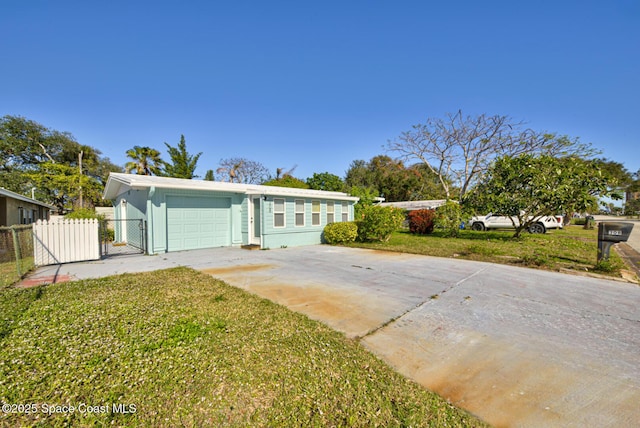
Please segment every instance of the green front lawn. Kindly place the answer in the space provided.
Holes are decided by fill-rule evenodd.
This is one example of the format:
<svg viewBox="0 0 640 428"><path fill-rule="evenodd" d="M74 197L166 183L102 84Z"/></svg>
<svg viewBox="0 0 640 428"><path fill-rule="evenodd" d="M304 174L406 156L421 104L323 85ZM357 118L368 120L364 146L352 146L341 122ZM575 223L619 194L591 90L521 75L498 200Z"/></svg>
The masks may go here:
<svg viewBox="0 0 640 428"><path fill-rule="evenodd" d="M568 226L563 229L550 231L545 234L523 234L521 239L513 240L513 230L478 232L464 229L458 238L447 238L437 231L430 235L414 235L406 231L395 232L388 242L354 243L349 246L418 254L441 257L454 257L464 259L516 265L554 270L594 271L601 274L619 277L624 264L618 255L612 249L610 263L597 264L597 229L587 230L580 226Z"/></svg>
<svg viewBox="0 0 640 428"><path fill-rule="evenodd" d="M149 273L132 274L25 289L0 289L0 401L5 405L0 416L0 426L169 426L484 426L483 423L398 374L359 345L322 324L191 269L179 268ZM61 413L45 415L44 411Z"/></svg>
<svg viewBox="0 0 640 428"><path fill-rule="evenodd" d="M34 265L34 260L33 256L29 257L22 258L19 262L11 261L0 263L0 289L13 284L20 280L22 278L18 275L17 264L15 263L20 263L20 271L22 275L33 269Z"/></svg>

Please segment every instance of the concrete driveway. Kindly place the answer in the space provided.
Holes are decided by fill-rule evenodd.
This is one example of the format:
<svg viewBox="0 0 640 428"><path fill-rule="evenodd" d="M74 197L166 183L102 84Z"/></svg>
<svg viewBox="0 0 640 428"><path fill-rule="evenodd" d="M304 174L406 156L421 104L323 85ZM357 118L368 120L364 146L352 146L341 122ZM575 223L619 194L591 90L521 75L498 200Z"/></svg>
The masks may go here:
<svg viewBox="0 0 640 428"><path fill-rule="evenodd" d="M115 258L98 262L69 264L59 267L58 273L83 278L130 271L150 270L182 265L193 267L323 322L360 342L400 372L496 426L549 426L604 427L638 426L640 414L640 287L627 283L476 262L327 246L311 246L263 251L250 251L233 248L212 249L162 255Z"/></svg>
<svg viewBox="0 0 640 428"><path fill-rule="evenodd" d="M255 252L229 252L203 271L321 321L356 339L402 373L496 426L583 426L604 427L636 426L640 418L640 288L630 284L492 264L338 247L316 246Z"/></svg>

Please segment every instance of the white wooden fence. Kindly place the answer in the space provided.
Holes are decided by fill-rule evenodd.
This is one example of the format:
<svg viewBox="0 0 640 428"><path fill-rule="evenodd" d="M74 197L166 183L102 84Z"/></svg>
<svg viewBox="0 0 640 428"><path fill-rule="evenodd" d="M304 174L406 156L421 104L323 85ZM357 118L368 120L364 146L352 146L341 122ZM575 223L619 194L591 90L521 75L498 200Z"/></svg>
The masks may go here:
<svg viewBox="0 0 640 428"><path fill-rule="evenodd" d="M99 221L95 219L88 219L74 220L66 219L54 221L39 220L33 225L35 266L37 266L100 259Z"/></svg>

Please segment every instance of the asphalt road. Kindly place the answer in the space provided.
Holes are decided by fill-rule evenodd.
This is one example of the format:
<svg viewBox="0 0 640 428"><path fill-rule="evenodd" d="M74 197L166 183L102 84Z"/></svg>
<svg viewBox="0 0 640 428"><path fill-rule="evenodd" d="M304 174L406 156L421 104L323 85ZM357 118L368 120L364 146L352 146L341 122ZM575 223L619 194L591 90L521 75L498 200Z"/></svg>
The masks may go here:
<svg viewBox="0 0 640 428"><path fill-rule="evenodd" d="M122 256L95 262L70 264L37 270L36 275L55 273L79 279L181 266L193 267L323 322L357 340L400 372L496 426L620 427L638 426L640 414L640 287L628 283L486 263L327 246L311 246L261 251L226 248L170 253L159 256Z"/></svg>

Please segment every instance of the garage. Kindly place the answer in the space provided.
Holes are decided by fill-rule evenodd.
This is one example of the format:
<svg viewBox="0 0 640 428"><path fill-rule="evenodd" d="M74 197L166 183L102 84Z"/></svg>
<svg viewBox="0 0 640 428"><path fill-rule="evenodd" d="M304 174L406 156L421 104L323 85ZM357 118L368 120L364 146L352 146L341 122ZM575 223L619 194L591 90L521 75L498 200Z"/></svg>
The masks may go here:
<svg viewBox="0 0 640 428"><path fill-rule="evenodd" d="M230 219L231 199L222 197L167 196L166 202L167 216L167 251L177 251L226 246L231 245L231 232Z"/></svg>

